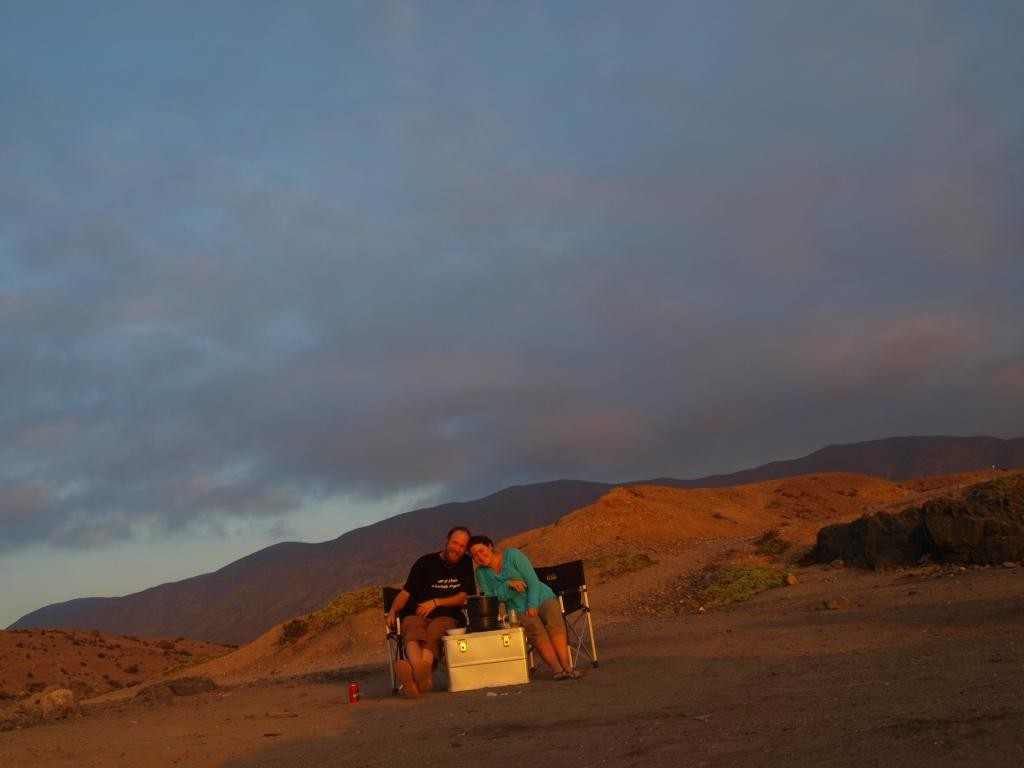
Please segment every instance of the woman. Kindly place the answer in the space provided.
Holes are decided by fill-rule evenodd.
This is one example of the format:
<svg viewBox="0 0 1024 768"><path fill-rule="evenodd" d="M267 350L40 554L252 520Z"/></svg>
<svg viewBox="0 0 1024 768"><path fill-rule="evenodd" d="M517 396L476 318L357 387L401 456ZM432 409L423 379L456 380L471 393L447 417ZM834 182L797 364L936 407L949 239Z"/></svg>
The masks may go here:
<svg viewBox="0 0 1024 768"><path fill-rule="evenodd" d="M514 610L523 618L522 623L529 641L552 670L556 680L580 678L580 673L573 668L569 654L566 632L559 602L551 589L540 581L528 558L516 548L508 548L502 552L496 549L492 540L488 536L476 535L471 537L467 548L476 566L476 580L481 593L496 597L505 604L506 611Z"/></svg>

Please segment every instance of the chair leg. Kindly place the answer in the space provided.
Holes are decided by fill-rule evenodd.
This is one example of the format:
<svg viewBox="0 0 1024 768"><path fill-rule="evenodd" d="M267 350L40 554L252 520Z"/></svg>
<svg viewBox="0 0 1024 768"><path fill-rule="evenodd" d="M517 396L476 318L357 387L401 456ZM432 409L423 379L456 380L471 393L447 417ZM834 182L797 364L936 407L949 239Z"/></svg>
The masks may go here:
<svg viewBox="0 0 1024 768"><path fill-rule="evenodd" d="M598 667L598 662L596 644L591 618L589 610L584 609L584 614L574 622L570 621L569 617L565 617L566 622L567 634L570 640L570 655L574 669L578 665L580 656L584 655L589 658L593 667Z"/></svg>
<svg viewBox="0 0 1024 768"><path fill-rule="evenodd" d="M399 638L390 636L387 639L388 661L392 695L395 696L399 693L400 687L395 667L395 663L403 657L403 655Z"/></svg>
<svg viewBox="0 0 1024 768"><path fill-rule="evenodd" d="M589 654L591 661L593 667L598 667L598 661L596 645L591 614L588 605L585 609L586 623L589 639L590 652Z"/></svg>

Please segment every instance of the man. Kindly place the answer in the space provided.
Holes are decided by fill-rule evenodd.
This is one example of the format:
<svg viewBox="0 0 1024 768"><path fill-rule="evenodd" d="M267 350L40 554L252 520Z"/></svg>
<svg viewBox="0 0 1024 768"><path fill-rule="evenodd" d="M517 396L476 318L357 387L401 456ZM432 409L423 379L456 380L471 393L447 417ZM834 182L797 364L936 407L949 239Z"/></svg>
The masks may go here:
<svg viewBox="0 0 1024 768"><path fill-rule="evenodd" d="M418 698L422 692L431 690L433 665L440 655L441 640L447 629L457 627L462 621L461 609L470 594L476 593L472 560L464 555L470 536L469 530L461 525L449 530L443 551L423 555L413 564L403 588L395 598L387 614L386 620L389 627L394 627L396 618L413 601L415 612L402 618L402 639L405 649L406 659L395 662L395 671L405 698Z"/></svg>

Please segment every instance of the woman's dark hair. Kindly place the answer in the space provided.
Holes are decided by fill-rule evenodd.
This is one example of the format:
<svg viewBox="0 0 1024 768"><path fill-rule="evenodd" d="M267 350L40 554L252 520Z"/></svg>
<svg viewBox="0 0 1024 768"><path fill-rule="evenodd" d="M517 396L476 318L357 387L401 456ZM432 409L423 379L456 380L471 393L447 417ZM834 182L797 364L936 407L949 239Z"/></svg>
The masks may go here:
<svg viewBox="0 0 1024 768"><path fill-rule="evenodd" d="M467 550L478 544L482 544L493 549L494 545L493 541L488 536L476 534L471 537L467 545Z"/></svg>

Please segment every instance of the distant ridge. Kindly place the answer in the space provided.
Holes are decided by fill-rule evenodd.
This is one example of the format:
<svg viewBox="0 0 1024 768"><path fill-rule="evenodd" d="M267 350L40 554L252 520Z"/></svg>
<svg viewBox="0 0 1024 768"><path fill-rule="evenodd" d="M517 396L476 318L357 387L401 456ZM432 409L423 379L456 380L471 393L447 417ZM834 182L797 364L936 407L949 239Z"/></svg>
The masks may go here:
<svg viewBox="0 0 1024 768"><path fill-rule="evenodd" d="M711 475L691 480L660 478L649 480L647 484L681 488L714 487L728 487L794 476L827 472L847 472L867 475L889 480L898 480L976 470L991 467L1024 468L1024 438L1006 440L990 437L911 436L890 438L858 443L830 445L801 458L773 462L751 469L724 475Z"/></svg>
<svg viewBox="0 0 1024 768"><path fill-rule="evenodd" d="M116 598L81 598L44 607L24 616L8 628L93 628L110 634L191 638L233 644L247 642L281 621L316 610L342 592L367 586L402 581L413 557L440 546L444 533L453 524L463 524L499 539L548 524L577 509L589 505L617 485L646 484L682 488L734 486L792 476L830 472L849 472L894 480L971 471L994 466L1024 469L1024 438L1005 440L989 437L900 437L859 443L829 446L802 458L773 462L753 469L690 480L664 478L615 484L566 480L511 487L472 502L454 502L409 512L346 533L331 541L313 544L289 542L273 545L231 563L216 571Z"/></svg>

